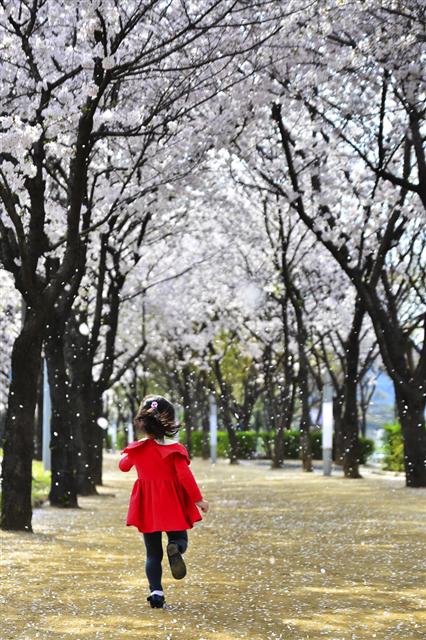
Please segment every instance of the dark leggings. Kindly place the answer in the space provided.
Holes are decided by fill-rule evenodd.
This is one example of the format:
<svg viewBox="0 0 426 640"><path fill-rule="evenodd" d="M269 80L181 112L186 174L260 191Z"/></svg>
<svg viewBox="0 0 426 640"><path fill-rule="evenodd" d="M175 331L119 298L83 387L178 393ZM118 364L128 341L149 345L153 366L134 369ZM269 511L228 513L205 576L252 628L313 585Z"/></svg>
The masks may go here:
<svg viewBox="0 0 426 640"><path fill-rule="evenodd" d="M145 568L150 590L162 590L161 580L162 574L162 561L163 557L162 536L162 531L147 533L143 534L147 555ZM168 539L168 543L176 543L181 553L186 551L188 544L188 535L186 530L181 531L172 531L166 532Z"/></svg>

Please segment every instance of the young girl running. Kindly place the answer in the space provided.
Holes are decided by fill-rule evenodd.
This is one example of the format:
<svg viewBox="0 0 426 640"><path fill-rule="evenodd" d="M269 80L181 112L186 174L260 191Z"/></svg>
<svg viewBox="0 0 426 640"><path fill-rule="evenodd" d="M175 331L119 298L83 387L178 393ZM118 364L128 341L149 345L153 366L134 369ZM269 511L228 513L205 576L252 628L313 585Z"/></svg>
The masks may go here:
<svg viewBox="0 0 426 640"><path fill-rule="evenodd" d="M127 526L136 526L143 535L146 548L146 573L151 593L147 599L152 608L162 608L165 601L161 580L163 551L162 542L162 532L165 531L168 537L167 554L172 574L175 579L182 579L186 574L186 569L182 554L186 551L188 544L187 529L192 528L194 523L202 519L197 507L206 514L209 508L208 502L204 500L189 467L190 461L186 448L177 442L167 443L164 439L175 437L179 428L175 421L175 413L173 405L163 397L150 395L143 400L135 419L135 427L141 429L143 436L141 440L131 443L121 452L125 454L119 462L120 470L127 472L135 465L138 475L131 494L126 522Z"/></svg>

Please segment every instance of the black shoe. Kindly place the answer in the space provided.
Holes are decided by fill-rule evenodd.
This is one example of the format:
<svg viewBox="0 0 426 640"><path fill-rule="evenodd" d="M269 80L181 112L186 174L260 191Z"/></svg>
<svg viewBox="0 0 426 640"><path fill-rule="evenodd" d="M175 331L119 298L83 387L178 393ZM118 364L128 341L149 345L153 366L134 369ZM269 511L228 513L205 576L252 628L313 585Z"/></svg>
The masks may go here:
<svg viewBox="0 0 426 640"><path fill-rule="evenodd" d="M186 574L186 567L183 559L178 547L176 543L169 543L167 546L167 553L169 561L172 574L174 578L178 580L184 578Z"/></svg>
<svg viewBox="0 0 426 640"><path fill-rule="evenodd" d="M151 608L163 608L164 602L165 604L165 597L157 594L154 594L147 597L147 601L151 602L150 603Z"/></svg>

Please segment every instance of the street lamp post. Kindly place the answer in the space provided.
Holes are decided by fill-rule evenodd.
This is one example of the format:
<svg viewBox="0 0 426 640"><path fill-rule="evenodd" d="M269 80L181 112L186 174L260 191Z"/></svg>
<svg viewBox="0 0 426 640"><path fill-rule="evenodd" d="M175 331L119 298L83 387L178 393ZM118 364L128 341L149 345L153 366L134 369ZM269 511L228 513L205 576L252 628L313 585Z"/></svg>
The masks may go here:
<svg viewBox="0 0 426 640"><path fill-rule="evenodd" d="M333 429L333 411L332 386L327 378L324 387L322 409L322 444L323 466L323 476L330 476L332 471L332 451Z"/></svg>

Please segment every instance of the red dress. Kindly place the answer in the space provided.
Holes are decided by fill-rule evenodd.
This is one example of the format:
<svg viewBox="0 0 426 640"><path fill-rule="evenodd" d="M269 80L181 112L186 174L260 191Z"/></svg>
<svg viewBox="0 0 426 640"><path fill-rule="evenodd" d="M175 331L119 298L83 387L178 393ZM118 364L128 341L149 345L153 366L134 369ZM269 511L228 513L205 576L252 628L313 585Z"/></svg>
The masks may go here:
<svg viewBox="0 0 426 640"><path fill-rule="evenodd" d="M178 443L163 445L152 439L144 439L130 444L121 452L127 454L119 462L119 468L123 471L128 471L135 465L138 477L134 484L130 498L126 526L136 526L140 532L145 533L157 531L177 531L192 528L194 523L202 518L195 504L203 498L192 473L189 467L190 461L186 448Z"/></svg>

